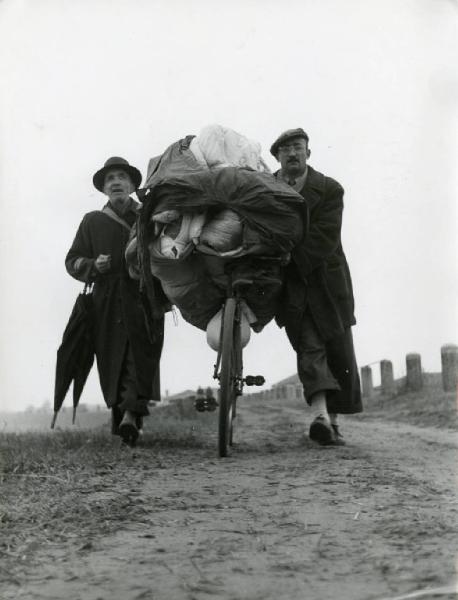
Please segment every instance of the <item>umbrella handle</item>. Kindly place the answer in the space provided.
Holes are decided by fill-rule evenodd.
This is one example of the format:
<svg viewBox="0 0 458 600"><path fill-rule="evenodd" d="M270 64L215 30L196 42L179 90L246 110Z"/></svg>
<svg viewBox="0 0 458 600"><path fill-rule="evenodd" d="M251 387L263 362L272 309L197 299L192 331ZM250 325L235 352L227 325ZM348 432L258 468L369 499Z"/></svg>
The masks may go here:
<svg viewBox="0 0 458 600"><path fill-rule="evenodd" d="M53 429L55 425L58 413L58 411L55 411L53 416L50 428Z"/></svg>
<svg viewBox="0 0 458 600"><path fill-rule="evenodd" d="M75 423L77 407L75 407L77 406L73 407L73 411L72 422L73 426Z"/></svg>

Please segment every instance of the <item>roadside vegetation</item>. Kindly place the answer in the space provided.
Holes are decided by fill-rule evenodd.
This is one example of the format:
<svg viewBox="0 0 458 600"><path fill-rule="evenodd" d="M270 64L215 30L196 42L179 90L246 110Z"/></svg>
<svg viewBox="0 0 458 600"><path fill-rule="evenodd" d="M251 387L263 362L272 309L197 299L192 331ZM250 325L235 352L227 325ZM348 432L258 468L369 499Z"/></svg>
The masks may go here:
<svg viewBox="0 0 458 600"><path fill-rule="evenodd" d="M49 430L50 414L46 415L47 430L18 433L8 432L0 434L0 582L15 583L27 564L33 563L35 550L46 544L51 545L71 541L81 550L89 550L93 539L98 536L111 533L122 526L123 521L139 522L150 509L137 495L144 479L153 477L156 470L171 468L177 453L195 452L215 444L216 420L215 413L198 414L190 403L187 408L179 405L153 409L151 417L145 421L146 425L138 447L133 449L121 445L119 437L111 436L108 413L84 413L84 417L94 423L94 416L104 424L85 429L63 429Z"/></svg>

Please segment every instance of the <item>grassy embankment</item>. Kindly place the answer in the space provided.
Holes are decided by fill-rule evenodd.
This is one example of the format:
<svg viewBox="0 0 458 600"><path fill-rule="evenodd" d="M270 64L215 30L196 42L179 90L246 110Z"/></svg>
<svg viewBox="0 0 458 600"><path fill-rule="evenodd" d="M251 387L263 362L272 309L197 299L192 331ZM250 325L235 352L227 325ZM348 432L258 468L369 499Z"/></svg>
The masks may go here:
<svg viewBox="0 0 458 600"><path fill-rule="evenodd" d="M374 398L364 402L364 411L360 417L369 419L378 418L398 421L422 427L434 427L446 429L458 430L458 417L457 394L452 392L443 392L441 373L425 373L424 378L424 386L422 390L417 392L406 391L404 378L396 381L396 392L390 396L383 396L379 388L375 390Z"/></svg>

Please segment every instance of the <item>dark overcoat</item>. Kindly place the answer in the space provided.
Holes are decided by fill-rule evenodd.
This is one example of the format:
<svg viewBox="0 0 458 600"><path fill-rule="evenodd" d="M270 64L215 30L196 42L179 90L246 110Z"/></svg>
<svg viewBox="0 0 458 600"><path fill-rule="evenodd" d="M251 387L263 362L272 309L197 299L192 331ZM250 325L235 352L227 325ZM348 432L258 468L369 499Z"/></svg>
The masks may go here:
<svg viewBox="0 0 458 600"><path fill-rule="evenodd" d="M341 232L344 190L339 183L308 166L308 172L305 184L300 193L304 198L309 210L309 224L305 239L295 247L292 253L292 260L286 269L287 281L283 305L277 319L281 325L292 320L297 322L307 306L322 337L326 341L343 334L344 330L355 324L353 288L349 269L341 241Z"/></svg>
<svg viewBox="0 0 458 600"><path fill-rule="evenodd" d="M147 320L139 287L139 283L129 277L125 263L124 252L129 236L129 229L101 211L93 211L85 215L79 227L72 245L65 259L66 268L70 275L83 282L94 282L93 293L94 315L94 344L101 387L107 406L112 407L119 401L119 378L128 343L130 345L135 365L138 397L151 399L154 393L153 382L158 382L159 363L163 342L163 319ZM101 274L94 269L95 260L100 254L111 255L111 266L109 273ZM123 217L129 225L133 225L136 214L132 200L132 209Z"/></svg>
<svg viewBox="0 0 458 600"><path fill-rule="evenodd" d="M295 332L300 331L299 324L306 310L310 313L323 341L325 341L328 363L341 388L341 391L327 391L328 411L339 413L354 413L362 410L359 376L354 352L350 327L355 324L353 288L349 269L341 241L341 233L344 190L339 183L308 166L308 171L304 187L300 192L306 202L309 212L308 230L303 240L293 249L291 262L286 268L285 292L281 308L277 318L278 324L286 326L289 337L293 345Z"/></svg>

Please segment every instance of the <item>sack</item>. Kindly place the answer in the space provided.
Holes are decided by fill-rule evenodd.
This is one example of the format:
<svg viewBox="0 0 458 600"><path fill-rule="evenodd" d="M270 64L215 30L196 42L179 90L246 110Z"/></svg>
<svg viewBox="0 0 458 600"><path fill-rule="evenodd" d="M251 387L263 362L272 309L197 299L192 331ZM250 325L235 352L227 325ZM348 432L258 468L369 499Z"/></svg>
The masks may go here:
<svg viewBox="0 0 458 600"><path fill-rule="evenodd" d="M186 321L204 331L208 322L221 306L225 297L225 290L215 285L205 270L205 266L200 256L194 253L172 260L163 257L155 246L156 242L150 245L150 272L161 281L162 288L170 302L178 307L183 317Z"/></svg>
<svg viewBox="0 0 458 600"><path fill-rule="evenodd" d="M206 337L208 345L217 352L220 348L221 332L222 325L223 309L221 308L212 318L209 322L206 329ZM249 342L251 335L251 330L250 328L251 320L255 319L254 315L245 302L241 302L241 311L240 334L241 347L244 348Z"/></svg>

